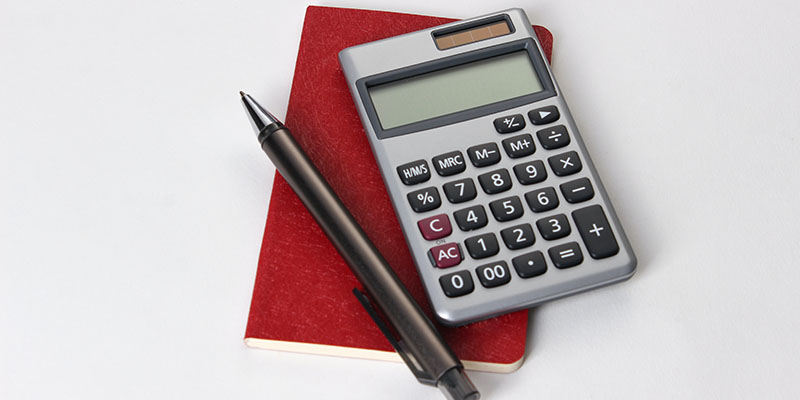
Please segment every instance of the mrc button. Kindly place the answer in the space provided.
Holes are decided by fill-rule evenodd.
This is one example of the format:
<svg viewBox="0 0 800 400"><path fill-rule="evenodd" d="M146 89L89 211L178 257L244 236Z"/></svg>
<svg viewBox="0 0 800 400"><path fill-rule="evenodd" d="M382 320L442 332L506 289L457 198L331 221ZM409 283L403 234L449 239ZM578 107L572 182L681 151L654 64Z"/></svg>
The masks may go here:
<svg viewBox="0 0 800 400"><path fill-rule="evenodd" d="M419 160L415 161L398 166L397 169L398 174L405 185L412 185L424 182L430 179L431 175L427 162L423 159Z"/></svg>
<svg viewBox="0 0 800 400"><path fill-rule="evenodd" d="M466 167L465 161L463 155L460 151L454 151L440 155L433 158L433 163L439 175L444 176L450 176L464 171Z"/></svg>

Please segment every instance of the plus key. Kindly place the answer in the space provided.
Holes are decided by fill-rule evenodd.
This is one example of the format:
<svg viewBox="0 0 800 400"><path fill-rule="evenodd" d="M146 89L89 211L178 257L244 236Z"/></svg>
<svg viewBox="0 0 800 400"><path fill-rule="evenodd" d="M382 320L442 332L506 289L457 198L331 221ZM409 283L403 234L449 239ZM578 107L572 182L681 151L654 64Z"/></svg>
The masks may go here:
<svg viewBox="0 0 800 400"><path fill-rule="evenodd" d="M618 253L619 247L617 242L604 213L600 205L593 205L572 212L572 216L578 231L584 242L591 257L595 259L600 259L609 257Z"/></svg>

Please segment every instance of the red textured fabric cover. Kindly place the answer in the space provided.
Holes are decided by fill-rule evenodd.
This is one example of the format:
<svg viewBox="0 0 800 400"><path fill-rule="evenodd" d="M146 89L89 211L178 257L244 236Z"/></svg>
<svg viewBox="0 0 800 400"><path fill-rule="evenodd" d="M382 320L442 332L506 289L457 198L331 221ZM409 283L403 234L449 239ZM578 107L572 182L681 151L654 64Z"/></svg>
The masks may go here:
<svg viewBox="0 0 800 400"><path fill-rule="evenodd" d="M430 307L404 239L337 59L338 52L346 47L452 22L453 19L375 11L311 6L307 9L285 123L413 295L431 317ZM246 337L392 351L391 346L352 294L352 288L361 286L346 264L282 177L276 175L273 188L246 333ZM526 310L457 328L439 328L460 359L507 364L518 360L524 355L528 315ZM549 59L553 37L544 27L535 28Z"/></svg>

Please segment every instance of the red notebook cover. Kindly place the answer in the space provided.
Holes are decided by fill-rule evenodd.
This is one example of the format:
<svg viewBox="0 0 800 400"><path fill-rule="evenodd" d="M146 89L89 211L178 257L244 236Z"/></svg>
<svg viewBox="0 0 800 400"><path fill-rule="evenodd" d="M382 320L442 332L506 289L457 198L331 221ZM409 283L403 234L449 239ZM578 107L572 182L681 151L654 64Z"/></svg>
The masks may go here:
<svg viewBox="0 0 800 400"><path fill-rule="evenodd" d="M376 11L310 6L306 13L285 123L423 309L432 317L430 307L364 132L338 61L338 52L347 47L452 22L454 19ZM352 288L363 288L281 175L275 175L245 338L247 345L255 347L324 354L400 361L399 357L352 293ZM438 327L466 368L498 372L511 372L520 366L524 355L528 317L526 310L456 328ZM549 59L552 47L552 36L546 29L536 26L535 30Z"/></svg>

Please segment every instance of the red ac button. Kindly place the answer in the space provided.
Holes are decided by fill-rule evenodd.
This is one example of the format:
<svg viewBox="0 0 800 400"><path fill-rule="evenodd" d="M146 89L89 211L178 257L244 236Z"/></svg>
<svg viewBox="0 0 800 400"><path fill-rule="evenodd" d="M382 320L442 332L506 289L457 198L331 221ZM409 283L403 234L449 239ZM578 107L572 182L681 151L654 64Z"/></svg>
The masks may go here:
<svg viewBox="0 0 800 400"><path fill-rule="evenodd" d="M430 248L429 255L435 267L442 268L448 268L457 265L462 261L462 257L458 243L450 243Z"/></svg>

